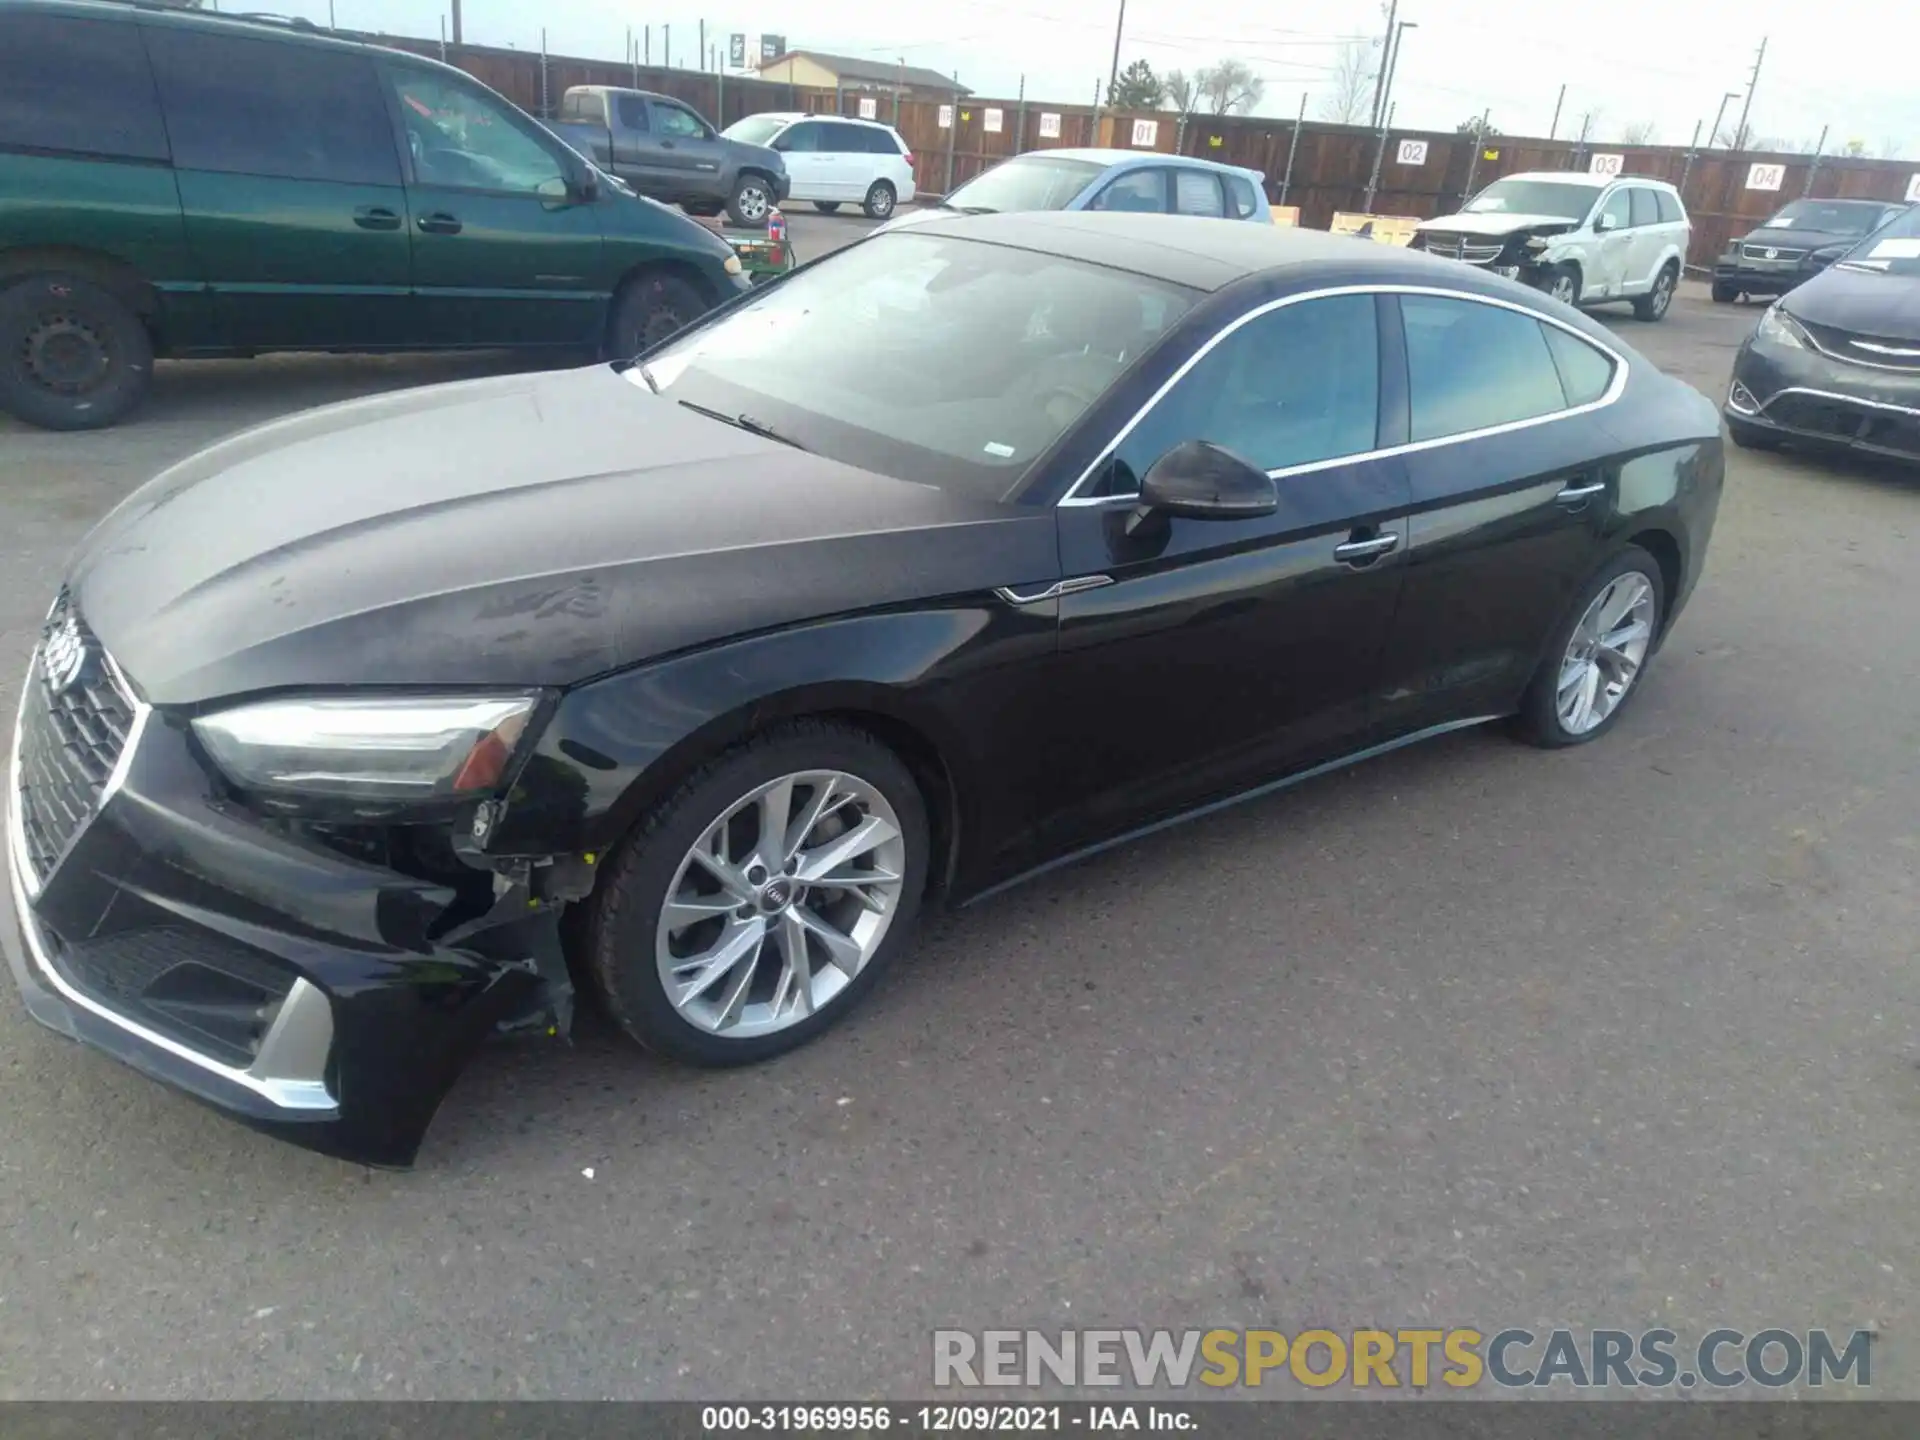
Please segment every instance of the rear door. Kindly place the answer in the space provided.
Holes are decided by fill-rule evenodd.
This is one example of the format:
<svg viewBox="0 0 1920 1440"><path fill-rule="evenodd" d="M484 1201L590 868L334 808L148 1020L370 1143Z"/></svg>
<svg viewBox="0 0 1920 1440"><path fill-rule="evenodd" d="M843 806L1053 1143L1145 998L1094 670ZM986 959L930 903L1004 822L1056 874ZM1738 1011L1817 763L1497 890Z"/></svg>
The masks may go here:
<svg viewBox="0 0 1920 1440"><path fill-rule="evenodd" d="M1177 167L1172 169L1174 213L1207 218L1226 218L1228 212L1220 176L1214 172L1193 168Z"/></svg>
<svg viewBox="0 0 1920 1440"><path fill-rule="evenodd" d="M406 198L415 300L414 333L418 344L456 347L590 345L598 339L610 282L602 273L601 233L595 206L568 197L564 148L551 134L486 91L456 74L385 61L410 162Z"/></svg>
<svg viewBox="0 0 1920 1440"><path fill-rule="evenodd" d="M1171 208L1170 180L1169 171L1165 167L1153 166L1128 170L1114 177L1096 190L1084 207L1089 210L1131 213L1169 213Z"/></svg>
<svg viewBox="0 0 1920 1440"><path fill-rule="evenodd" d="M170 138L187 239L212 296L215 315L227 343L240 348L377 348L407 344L412 337L407 209L394 135L372 59L363 53L316 44L156 25L144 31Z"/></svg>
<svg viewBox="0 0 1920 1440"><path fill-rule="evenodd" d="M1091 725L1066 738L1048 768L1055 780L1048 848L1073 848L1360 747L1401 583L1408 489L1398 457L1380 455L1382 414L1396 412L1400 390L1394 369L1385 365L1376 296L1353 293L1277 303L1231 325L1117 442L1113 453L1061 505L1060 694ZM1137 513L1138 478L1175 444L1210 440L1277 476L1278 513L1251 520L1198 520Z"/></svg>
<svg viewBox="0 0 1920 1440"><path fill-rule="evenodd" d="M1594 458L1611 448L1601 414L1624 380L1619 359L1580 334L1505 303L1462 295L1404 294L1400 298L1408 379L1410 453L1405 456L1414 504L1402 609L1383 670L1383 720L1394 734L1511 709L1528 680L1550 633L1603 553L1605 527L1618 495L1618 467Z"/></svg>
<svg viewBox="0 0 1920 1440"><path fill-rule="evenodd" d="M1655 191L1645 186L1632 186L1629 190L1633 241L1625 294L1644 294L1650 290L1668 239L1668 231L1660 224L1659 209Z"/></svg>
<svg viewBox="0 0 1920 1440"><path fill-rule="evenodd" d="M823 144L830 148L822 152L829 184L834 198L844 201L856 201L864 198L869 187L880 174L880 165L873 141L881 136L878 130L841 121L825 123Z"/></svg>

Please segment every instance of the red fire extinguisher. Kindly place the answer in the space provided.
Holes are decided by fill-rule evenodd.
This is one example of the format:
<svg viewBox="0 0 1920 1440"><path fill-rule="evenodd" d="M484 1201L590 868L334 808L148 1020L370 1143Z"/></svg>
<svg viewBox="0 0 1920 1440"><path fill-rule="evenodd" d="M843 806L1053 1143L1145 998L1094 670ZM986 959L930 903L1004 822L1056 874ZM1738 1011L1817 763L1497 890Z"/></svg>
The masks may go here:
<svg viewBox="0 0 1920 1440"><path fill-rule="evenodd" d="M770 252L770 262L777 265L784 263L785 249L787 241L787 223L783 214L777 207L769 211L767 226L767 236Z"/></svg>

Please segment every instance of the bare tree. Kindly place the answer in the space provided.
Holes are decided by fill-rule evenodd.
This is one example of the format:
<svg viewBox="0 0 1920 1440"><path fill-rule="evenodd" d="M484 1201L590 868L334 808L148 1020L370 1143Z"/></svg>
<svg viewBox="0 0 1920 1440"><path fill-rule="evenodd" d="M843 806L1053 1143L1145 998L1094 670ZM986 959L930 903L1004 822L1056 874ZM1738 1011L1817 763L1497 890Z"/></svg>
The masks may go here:
<svg viewBox="0 0 1920 1440"><path fill-rule="evenodd" d="M1212 66L1202 69L1196 76L1197 87L1210 113L1217 115L1245 113L1257 106L1264 93L1264 81L1246 62L1232 58L1224 58Z"/></svg>
<svg viewBox="0 0 1920 1440"><path fill-rule="evenodd" d="M1335 123L1356 124L1367 118L1371 110L1374 75L1373 47L1367 41L1349 40L1340 50L1334 66L1330 89L1323 97L1320 104L1321 118Z"/></svg>
<svg viewBox="0 0 1920 1440"><path fill-rule="evenodd" d="M1622 143L1633 146L1649 145L1653 143L1657 127L1653 121L1636 121L1625 126L1622 133Z"/></svg>
<svg viewBox="0 0 1920 1440"><path fill-rule="evenodd" d="M1200 97L1200 88L1196 76L1191 76L1182 70L1173 70L1162 77L1164 103L1182 116L1193 114Z"/></svg>
<svg viewBox="0 0 1920 1440"><path fill-rule="evenodd" d="M1751 121L1743 124L1724 124L1714 138L1713 143L1723 148L1741 151L1754 148L1755 131Z"/></svg>
<svg viewBox="0 0 1920 1440"><path fill-rule="evenodd" d="M1906 149L1906 141L1896 136L1881 140L1878 152L1880 158L1887 159L1901 159Z"/></svg>

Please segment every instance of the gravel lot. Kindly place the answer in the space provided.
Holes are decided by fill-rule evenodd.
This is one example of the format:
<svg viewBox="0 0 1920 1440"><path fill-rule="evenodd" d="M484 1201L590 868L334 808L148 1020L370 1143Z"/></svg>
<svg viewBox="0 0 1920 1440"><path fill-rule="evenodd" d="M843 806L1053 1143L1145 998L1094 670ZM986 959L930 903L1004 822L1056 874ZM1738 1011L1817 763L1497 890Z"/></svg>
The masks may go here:
<svg viewBox="0 0 1920 1440"><path fill-rule="evenodd" d="M750 1072L675 1071L630 1051L590 1019L573 1046L485 1054L448 1100L415 1173L367 1173L266 1140L32 1025L9 995L0 1007L0 1397L905 1397L927 1389L932 1327L1508 1325L1706 1329L1879 1325L1875 1390L1920 1397L1916 1161L1920 1148L1920 765L1920 626L1915 625L1920 478L1735 452L1708 574L1630 716L1600 745L1547 755L1480 731L1454 736L1120 850L935 924L862 1014L817 1046ZM321 400L496 369L496 360L294 359L163 367L152 407L117 431L56 437L0 421L0 702L11 708L33 630L69 548L102 511L163 464L240 425ZM1664 325L1611 322L1655 360L1717 397L1752 311L1714 307L1691 285ZM799 217L802 251L859 232L860 221Z"/></svg>

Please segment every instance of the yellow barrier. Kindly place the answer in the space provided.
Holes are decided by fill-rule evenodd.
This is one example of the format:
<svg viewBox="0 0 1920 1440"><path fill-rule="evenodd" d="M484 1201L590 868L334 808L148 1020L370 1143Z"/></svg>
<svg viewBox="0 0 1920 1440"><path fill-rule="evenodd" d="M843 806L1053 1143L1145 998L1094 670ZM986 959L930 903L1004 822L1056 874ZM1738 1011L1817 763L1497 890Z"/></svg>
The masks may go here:
<svg viewBox="0 0 1920 1440"><path fill-rule="evenodd" d="M1285 227L1298 227L1300 222L1300 206L1269 205L1273 225Z"/></svg>

